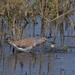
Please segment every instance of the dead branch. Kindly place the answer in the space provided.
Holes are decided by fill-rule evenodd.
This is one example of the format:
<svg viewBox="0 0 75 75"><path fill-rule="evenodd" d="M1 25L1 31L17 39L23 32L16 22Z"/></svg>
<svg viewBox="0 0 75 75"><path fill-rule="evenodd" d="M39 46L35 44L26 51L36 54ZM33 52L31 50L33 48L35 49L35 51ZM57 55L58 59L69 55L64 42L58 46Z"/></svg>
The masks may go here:
<svg viewBox="0 0 75 75"><path fill-rule="evenodd" d="M72 29L73 33L74 31L74 23L72 19L68 16L68 18L69 18Z"/></svg>
<svg viewBox="0 0 75 75"><path fill-rule="evenodd" d="M39 12L40 15L46 20L50 22L52 22L68 14L75 10L75 8L72 9L61 15L51 20L47 19L46 17L42 15L43 14Z"/></svg>

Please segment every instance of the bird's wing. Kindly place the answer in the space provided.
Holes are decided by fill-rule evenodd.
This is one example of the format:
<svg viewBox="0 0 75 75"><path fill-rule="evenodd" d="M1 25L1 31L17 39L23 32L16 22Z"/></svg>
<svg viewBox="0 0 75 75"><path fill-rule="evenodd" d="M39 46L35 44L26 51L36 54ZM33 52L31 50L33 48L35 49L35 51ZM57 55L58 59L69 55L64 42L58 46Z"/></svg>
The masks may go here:
<svg viewBox="0 0 75 75"><path fill-rule="evenodd" d="M20 51L26 52L30 52L30 51L32 48L32 46L25 48L21 48L17 46L13 43L10 42L9 44L13 46L15 48Z"/></svg>

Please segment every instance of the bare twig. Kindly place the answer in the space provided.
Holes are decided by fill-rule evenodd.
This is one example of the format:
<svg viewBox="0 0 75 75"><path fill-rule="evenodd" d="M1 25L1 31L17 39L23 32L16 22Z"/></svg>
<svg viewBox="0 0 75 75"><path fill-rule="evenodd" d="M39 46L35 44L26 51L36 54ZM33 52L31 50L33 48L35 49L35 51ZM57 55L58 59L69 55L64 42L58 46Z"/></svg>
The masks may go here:
<svg viewBox="0 0 75 75"><path fill-rule="evenodd" d="M74 33L74 23L72 19L68 16L69 19L71 24L72 30Z"/></svg>
<svg viewBox="0 0 75 75"><path fill-rule="evenodd" d="M72 9L61 15L51 20L48 19L39 12L40 15L46 20L52 22L68 14L75 10L75 8Z"/></svg>

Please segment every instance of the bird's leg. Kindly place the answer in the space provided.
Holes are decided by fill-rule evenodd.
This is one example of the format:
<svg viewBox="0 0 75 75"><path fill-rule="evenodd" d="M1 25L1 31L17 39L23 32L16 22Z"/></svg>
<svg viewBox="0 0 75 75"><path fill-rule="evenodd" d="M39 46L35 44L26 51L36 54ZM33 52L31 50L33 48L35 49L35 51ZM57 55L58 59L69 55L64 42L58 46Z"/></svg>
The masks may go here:
<svg viewBox="0 0 75 75"><path fill-rule="evenodd" d="M13 47L12 53L14 54L15 53L15 49Z"/></svg>
<svg viewBox="0 0 75 75"><path fill-rule="evenodd" d="M13 48L12 53L15 54L17 53L17 49L16 51L15 48Z"/></svg>

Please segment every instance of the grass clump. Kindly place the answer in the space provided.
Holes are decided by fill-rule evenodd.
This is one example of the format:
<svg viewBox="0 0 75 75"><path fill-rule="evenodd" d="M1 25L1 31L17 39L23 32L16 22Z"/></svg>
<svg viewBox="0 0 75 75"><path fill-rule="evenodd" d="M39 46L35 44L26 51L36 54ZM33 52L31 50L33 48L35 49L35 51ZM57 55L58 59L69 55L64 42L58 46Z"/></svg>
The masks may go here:
<svg viewBox="0 0 75 75"><path fill-rule="evenodd" d="M67 52L67 46L63 45L61 48L61 49L63 52Z"/></svg>

